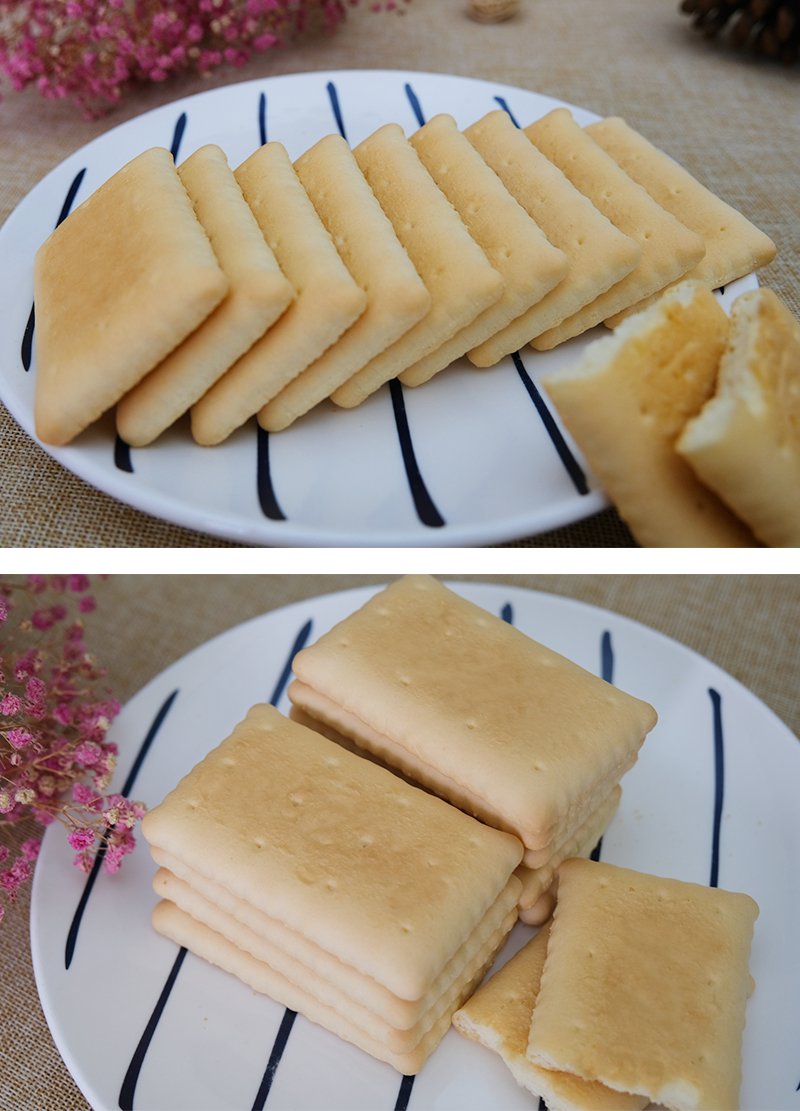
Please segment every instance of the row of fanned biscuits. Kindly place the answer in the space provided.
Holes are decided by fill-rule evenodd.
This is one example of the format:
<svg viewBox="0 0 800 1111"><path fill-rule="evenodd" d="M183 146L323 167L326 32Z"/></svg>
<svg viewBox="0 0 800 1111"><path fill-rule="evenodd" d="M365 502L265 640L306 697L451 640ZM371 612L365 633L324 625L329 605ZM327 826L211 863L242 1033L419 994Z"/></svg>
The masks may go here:
<svg viewBox="0 0 800 1111"><path fill-rule="evenodd" d="M232 173L220 147L203 146L176 169L168 152L156 147L133 160L72 213L37 253L34 282L37 313L36 433L47 443L65 444L116 403L119 435L132 446L145 446L189 410L197 443L218 444L255 414L265 430L280 431L327 397L349 409L395 376L416 387L465 354L476 367L487 367L526 344L545 351L603 321L611 326L684 276L698 279L715 289L769 262L776 251L770 239L616 117L581 128L567 109L557 109L521 131L504 111L494 111L461 133L451 115L436 116L409 138L396 123L382 127L352 151L338 134L324 138L292 164L281 143L265 144Z"/></svg>

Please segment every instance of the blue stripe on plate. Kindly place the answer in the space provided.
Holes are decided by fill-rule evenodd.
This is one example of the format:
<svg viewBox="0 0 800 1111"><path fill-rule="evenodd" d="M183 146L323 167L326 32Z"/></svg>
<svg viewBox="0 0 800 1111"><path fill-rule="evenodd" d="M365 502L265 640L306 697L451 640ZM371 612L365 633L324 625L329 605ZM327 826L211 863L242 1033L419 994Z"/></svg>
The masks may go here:
<svg viewBox="0 0 800 1111"><path fill-rule="evenodd" d="M65 968L69 969L71 964L83 915L104 858L107 846L104 840L96 855L92 868L89 874L80 900L69 929L65 949ZM125 796L129 796L141 766L162 724L173 704L178 693L176 689L168 697L158 711L143 741L130 772L123 785L120 793Z"/></svg>
<svg viewBox="0 0 800 1111"><path fill-rule="evenodd" d="M174 160L177 164L178 154L187 123L187 115L184 111L178 118L174 128L172 141L170 149Z"/></svg>
<svg viewBox="0 0 800 1111"><path fill-rule="evenodd" d="M297 1013L287 1007L284 1013L270 1056L267 1067L252 1106L252 1111L263 1111L264 1106L282 1056L287 1044Z"/></svg>
<svg viewBox="0 0 800 1111"><path fill-rule="evenodd" d="M718 887L721 824L724 796L724 742L722 725L721 696L715 689L709 687L708 692L712 705L715 782L712 836L711 868L709 886Z"/></svg>
<svg viewBox="0 0 800 1111"><path fill-rule="evenodd" d="M267 129L266 122L267 100L266 95L263 91L259 98L258 119L259 127L260 145L265 145L267 141Z"/></svg>
<svg viewBox="0 0 800 1111"><path fill-rule="evenodd" d="M601 640L601 677L608 683L613 684L614 655L610 631L604 631Z"/></svg>
<svg viewBox="0 0 800 1111"><path fill-rule="evenodd" d="M411 1093L415 1079L415 1075L405 1075L402 1079L395 1104L394 1111L407 1111Z"/></svg>
<svg viewBox="0 0 800 1111"><path fill-rule="evenodd" d="M515 127L519 128L519 124L510 109L505 99L500 96L495 96L494 99L500 106L510 117Z"/></svg>
<svg viewBox="0 0 800 1111"><path fill-rule="evenodd" d="M125 1075L119 1094L118 1105L121 1111L133 1111L133 1099L140 1070L164 1008L181 968L187 952L186 947L181 947L143 1034L138 1044Z"/></svg>
<svg viewBox="0 0 800 1111"><path fill-rule="evenodd" d="M406 83L404 88L407 97L420 127L425 125L426 120L422 111L421 104L411 85Z"/></svg>
<svg viewBox="0 0 800 1111"><path fill-rule="evenodd" d="M428 491L417 463L405 408L402 385L396 377L389 382L396 426L403 460L412 497L417 514L421 522L429 527L442 527L446 522L439 512Z"/></svg>
<svg viewBox="0 0 800 1111"><path fill-rule="evenodd" d="M338 129L342 137L347 141L347 137L341 112L337 91L334 82L328 82L326 87L329 98Z"/></svg>
<svg viewBox="0 0 800 1111"><path fill-rule="evenodd" d="M518 352L513 352L512 357L519 375L530 397L533 402L557 452L578 493L582 495L588 495L589 489L584 472L575 458L567 444L546 404L527 371Z"/></svg>
<svg viewBox="0 0 800 1111"><path fill-rule="evenodd" d="M131 457L131 449L129 444L117 433L115 437L114 448L114 462L117 469L129 473L134 473L134 469Z"/></svg>
<svg viewBox="0 0 800 1111"><path fill-rule="evenodd" d="M271 476L269 454L269 432L257 424L257 460L256 477L258 498L261 509L265 516L272 520L286 520L285 515L281 509L276 497Z"/></svg>

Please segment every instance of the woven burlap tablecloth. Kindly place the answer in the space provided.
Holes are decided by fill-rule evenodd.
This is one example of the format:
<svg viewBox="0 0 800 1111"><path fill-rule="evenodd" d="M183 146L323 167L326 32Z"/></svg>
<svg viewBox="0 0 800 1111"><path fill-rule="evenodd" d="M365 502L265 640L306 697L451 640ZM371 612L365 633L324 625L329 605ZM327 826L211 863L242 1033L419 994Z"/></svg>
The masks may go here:
<svg viewBox="0 0 800 1111"><path fill-rule="evenodd" d="M800 581L793 576L586 575L465 575L451 578L505 583L574 598L621 613L674 638L721 666L759 696L796 734L800 735L800 702L796 692L800 660ZM211 637L243 621L295 601L346 588L389 581L389 577L371 575L229 576L119 575L96 585L97 610L87 618L87 641L98 660L108 668L108 680L117 697L125 701L165 667ZM17 1111L84 1111L88 1107L56 1050L41 1011L30 961L27 890L0 925L0 964L4 996L0 1012L0 1107ZM99 984L97 1021L102 1023L105 1008L125 1007L125 1000L107 995Z"/></svg>
<svg viewBox="0 0 800 1111"><path fill-rule="evenodd" d="M703 38L679 12L676 0L523 0L516 17L488 26L468 18L466 0L412 0L402 16L392 12L374 13L368 0L363 0L333 36L312 38L280 51L270 51L246 66L206 80L190 77L138 89L114 114L89 123L69 103L45 101L32 87L21 94L8 93L0 107L0 224L43 176L75 150L117 124L178 97L231 82L290 72L363 68L432 71L502 82L563 99L601 115L620 114L770 235L778 246L777 259L759 275L800 316L800 237L798 227L800 152L799 69L745 56ZM164 522L118 502L64 470L40 449L4 410L0 410L1 471L0 545L7 546L222 547L235 545ZM632 537L614 510L606 510L582 522L536 537L521 537L514 546L633 546Z"/></svg>

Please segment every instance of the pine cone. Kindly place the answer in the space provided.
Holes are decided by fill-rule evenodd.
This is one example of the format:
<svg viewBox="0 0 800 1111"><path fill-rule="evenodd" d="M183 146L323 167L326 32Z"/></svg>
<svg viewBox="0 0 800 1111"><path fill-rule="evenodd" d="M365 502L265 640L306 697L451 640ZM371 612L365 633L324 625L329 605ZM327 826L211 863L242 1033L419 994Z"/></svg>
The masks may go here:
<svg viewBox="0 0 800 1111"><path fill-rule="evenodd" d="M800 0L682 0L680 11L693 16L693 24L708 38L712 38L722 31L726 31L729 44L736 49L748 49L754 54L773 57L787 65L795 63L800 55Z"/></svg>

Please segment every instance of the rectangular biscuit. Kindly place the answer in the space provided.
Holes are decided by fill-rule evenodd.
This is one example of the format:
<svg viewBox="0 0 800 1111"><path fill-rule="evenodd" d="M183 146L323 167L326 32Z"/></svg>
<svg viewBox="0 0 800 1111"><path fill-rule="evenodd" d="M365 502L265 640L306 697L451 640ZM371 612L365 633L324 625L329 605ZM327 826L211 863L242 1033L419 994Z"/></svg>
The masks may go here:
<svg viewBox="0 0 800 1111"><path fill-rule="evenodd" d="M612 1090L594 1080L586 1080L566 1072L546 1069L529 1060L526 1055L532 1015L535 1007L547 951L549 923L482 985L453 1016L453 1025L462 1035L478 1042L500 1055L518 1083L544 1100L549 1111L641 1111L649 1102L648 1097Z"/></svg>
<svg viewBox="0 0 800 1111"><path fill-rule="evenodd" d="M375 1035L360 1028L342 1016L331 1006L318 1000L267 965L166 900L162 900L153 910L152 921L155 929L164 936L211 963L235 975L255 990L268 995L283 1006L296 1011L376 1058L389 1064L405 1076L418 1073L451 1025L452 1014L474 990L493 961L488 962L462 990L460 994L411 1051L396 1054Z"/></svg>
<svg viewBox="0 0 800 1111"><path fill-rule="evenodd" d="M632 180L574 119L568 108L558 108L528 126L524 132L538 149L564 172L573 184L617 227L640 244L643 256L634 270L591 303L532 341L536 349L547 350L601 322L664 288L690 270L705 254L705 242L701 236L685 227L670 213L657 204L644 188Z"/></svg>
<svg viewBox="0 0 800 1111"><path fill-rule="evenodd" d="M636 1092L670 1108L691 1109L737 1108L741 1077L741 1049L746 999L751 987L748 963L758 905L747 895L646 874L608 864L572 858L559 868L558 902L549 935L546 959L530 1027L527 1058L541 1067L567 1071L623 1092Z"/></svg>
<svg viewBox="0 0 800 1111"><path fill-rule="evenodd" d="M538 849L560 844L599 805L635 760L639 748L656 717L652 707L610 685L528 637L508 623L455 594L432 577L411 575L396 581L293 658L296 678L356 718L378 736L388 738L415 763L415 778L426 785L426 768L463 787L497 816L498 825L515 833L527 848Z"/></svg>
<svg viewBox="0 0 800 1111"><path fill-rule="evenodd" d="M618 117L608 117L584 128L594 141L606 151L630 177L644 188L662 208L671 213L686 227L702 236L706 244L706 255L683 277L703 282L713 289L724 286L769 263L776 255L775 243L743 215L704 186L686 170ZM627 315L648 306L650 298L605 321L612 329Z"/></svg>
<svg viewBox="0 0 800 1111"><path fill-rule="evenodd" d="M288 691L292 704L289 716L352 751L357 752L402 776L407 782L433 792L493 827L514 831L503 812L492 806L485 798L461 782L444 774L441 769L416 757L413 753L387 736L378 733L359 718L307 684L295 679L290 685ZM526 844L522 863L516 872L521 877L526 874L529 896L537 888L537 894L550 884L554 870L566 847L591 836L591 831L596 827L597 833L588 851L593 848L602 831L597 823L604 813L608 822L618 804L620 789L616 784L607 797L601 800L591 814L578 807L569 822L559 824L553 839L535 848ZM529 907L532 901L528 899L520 907Z"/></svg>
<svg viewBox="0 0 800 1111"><path fill-rule="evenodd" d="M344 709L332 699L300 680L294 680L287 690L293 704L289 717L313 728L351 750L361 752L382 766L393 770L409 782L435 794L489 825L522 836L521 827L509 819L506 808L493 805L484 795L460 779L445 773L437 761L428 761L387 735L378 732L355 714ZM527 868L537 870L546 866L559 846L567 840L589 816L588 806L599 805L602 788L597 788L589 801L585 800L561 817L546 839L542 836L535 845L526 840L522 864Z"/></svg>
<svg viewBox="0 0 800 1111"><path fill-rule="evenodd" d="M37 369L34 411L36 434L47 444L63 446L109 409L202 323L227 294L229 286L167 150L156 147L139 154L72 211L37 251L34 267Z"/></svg>
<svg viewBox="0 0 800 1111"><path fill-rule="evenodd" d="M251 935L326 981L387 1023L400 1030L415 1027L450 985L466 975L471 976L483 958L478 959L482 949L513 911L519 899L520 880L514 875L473 931L440 972L425 994L413 1000L401 999L372 977L365 976L304 936L235 895L222 884L217 883L155 846L151 846L152 857L160 866L154 882L155 891L197 918L196 908L199 904L186 902L188 890L226 916L226 920L240 924ZM259 956L259 951L251 946L251 952ZM218 929L211 919L206 923Z"/></svg>
<svg viewBox="0 0 800 1111"><path fill-rule="evenodd" d="M566 254L550 243L540 228L510 193L458 128L452 116L442 114L431 119L408 139L425 167L456 210L470 233L505 281L503 296L439 348L404 371L400 377L404 385L415 386L424 382L453 361L484 342L537 303L566 276L569 264Z"/></svg>
<svg viewBox="0 0 800 1111"><path fill-rule="evenodd" d="M495 110L465 130L465 136L499 177L507 189L543 231L549 241L563 251L570 263L566 277L539 302L469 353L469 359L479 368L492 365L505 355L518 350L543 332L553 328L591 302L633 270L640 260L643 251L636 241L621 231L576 188L559 168L546 158L514 124L506 111Z"/></svg>
<svg viewBox="0 0 800 1111"><path fill-rule="evenodd" d="M296 175L284 146L272 141L262 146L235 171L236 179L282 271L298 295L283 315L192 407L192 433L199 444L208 445L219 443L257 412L338 339L366 308L366 295L350 275Z"/></svg>
<svg viewBox="0 0 800 1111"><path fill-rule="evenodd" d="M591 342L578 362L547 375L541 380L562 419L595 474L642 546L691 547L754 546L752 534L714 494L699 482L688 463L677 454L674 446L687 421L697 414L714 392L718 366L728 333L728 317L710 290L700 283L686 281L665 292L653 306L624 322L611 335Z"/></svg>
<svg viewBox="0 0 800 1111"><path fill-rule="evenodd" d="M221 267L230 283L228 295L207 319L118 403L116 416L118 432L125 442L137 448L152 442L194 404L280 316L294 298L294 290L280 270L229 167L223 150L211 143L195 151L177 170Z"/></svg>
<svg viewBox="0 0 800 1111"><path fill-rule="evenodd" d="M305 369L258 413L260 426L272 432L284 429L343 384L373 358L394 343L429 311L431 298L359 168L344 138L330 134L302 155L293 166L348 269L368 297L364 313L325 353Z"/></svg>
<svg viewBox="0 0 800 1111"><path fill-rule="evenodd" d="M763 288L740 295L732 305L729 338L720 362L716 391L696 416L686 423L675 448L698 476L748 525L763 544L780 547L800 547L800 323L772 290Z"/></svg>
<svg viewBox="0 0 800 1111"><path fill-rule="evenodd" d="M167 797L147 815L141 830L148 841L294 930L404 998L416 999L423 995L496 900L523 855L518 839L484 826L450 806L284 717L271 706L255 705L227 738L190 772Z"/></svg>
<svg viewBox="0 0 800 1111"><path fill-rule="evenodd" d="M460 994L464 988L495 954L515 923L517 917L512 905L459 972L444 982L440 991L419 1014L414 1023L396 1027L382 1014L376 1013L361 1001L366 989L358 987L354 996L271 941L258 934L164 869L159 869L153 884L156 893L264 963L317 1000L330 1006L354 1025L373 1034L396 1054L411 1051Z"/></svg>
<svg viewBox="0 0 800 1111"><path fill-rule="evenodd" d="M458 214L430 176L398 124L386 124L362 142L354 151L356 160L432 298L430 311L397 341L362 368L332 395L334 403L352 408L385 383L439 347L500 298L505 283L464 226Z"/></svg>

